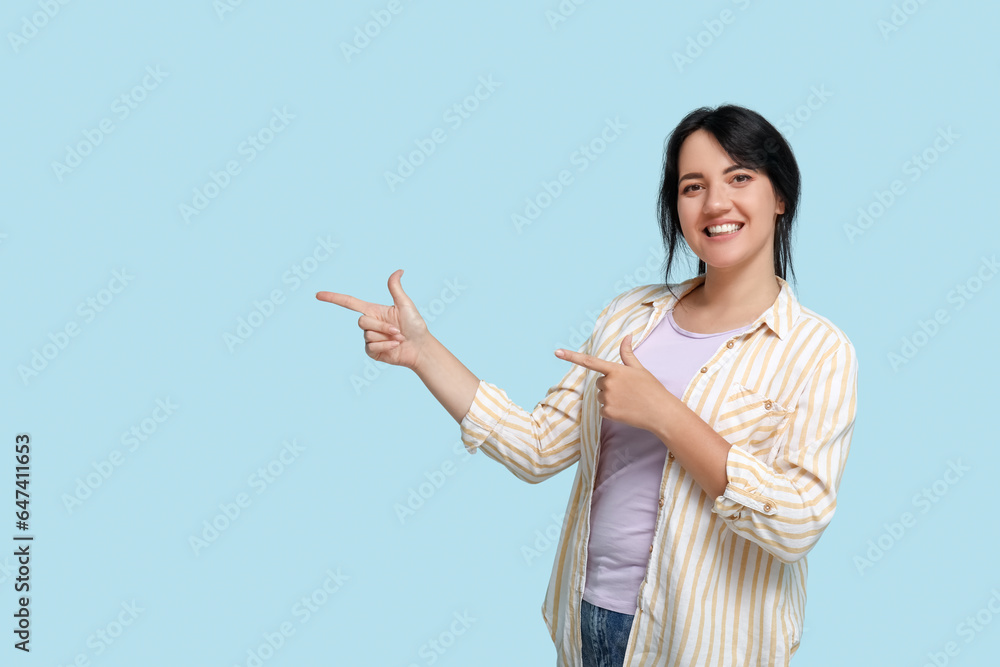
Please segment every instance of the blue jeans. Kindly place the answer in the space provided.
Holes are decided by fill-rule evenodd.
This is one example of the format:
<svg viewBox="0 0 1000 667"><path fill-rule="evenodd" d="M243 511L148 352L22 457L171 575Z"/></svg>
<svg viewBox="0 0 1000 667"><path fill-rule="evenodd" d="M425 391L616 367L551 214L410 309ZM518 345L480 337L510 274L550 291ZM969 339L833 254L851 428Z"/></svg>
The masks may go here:
<svg viewBox="0 0 1000 667"><path fill-rule="evenodd" d="M622 667L634 616L604 609L581 599L582 658L584 667Z"/></svg>

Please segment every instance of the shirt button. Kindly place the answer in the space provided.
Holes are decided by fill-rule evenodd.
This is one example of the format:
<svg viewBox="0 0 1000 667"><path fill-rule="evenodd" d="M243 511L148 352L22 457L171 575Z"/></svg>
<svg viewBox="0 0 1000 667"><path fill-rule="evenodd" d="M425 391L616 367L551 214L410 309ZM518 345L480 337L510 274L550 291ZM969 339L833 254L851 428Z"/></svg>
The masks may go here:
<svg viewBox="0 0 1000 667"><path fill-rule="evenodd" d="M673 459L675 458L673 454L673 453L668 451L668 457L669 459Z"/></svg>
<svg viewBox="0 0 1000 667"><path fill-rule="evenodd" d="M654 552L653 551L653 546L651 543L649 550L650 553Z"/></svg>
<svg viewBox="0 0 1000 667"><path fill-rule="evenodd" d="M770 511L771 509L771 505L766 503L763 506L764 511Z"/></svg>
<svg viewBox="0 0 1000 667"><path fill-rule="evenodd" d="M730 341L727 342L727 348L731 348L734 346L734 342L730 340Z"/></svg>
<svg viewBox="0 0 1000 667"><path fill-rule="evenodd" d="M659 507L663 507L664 503L664 499L661 497L659 500Z"/></svg>
<svg viewBox="0 0 1000 667"><path fill-rule="evenodd" d="M702 367L700 371L702 373L706 373L708 369L706 368L708 367Z"/></svg>
<svg viewBox="0 0 1000 667"><path fill-rule="evenodd" d="M764 405L765 409L770 410L772 406L772 404L770 400L765 400Z"/></svg>

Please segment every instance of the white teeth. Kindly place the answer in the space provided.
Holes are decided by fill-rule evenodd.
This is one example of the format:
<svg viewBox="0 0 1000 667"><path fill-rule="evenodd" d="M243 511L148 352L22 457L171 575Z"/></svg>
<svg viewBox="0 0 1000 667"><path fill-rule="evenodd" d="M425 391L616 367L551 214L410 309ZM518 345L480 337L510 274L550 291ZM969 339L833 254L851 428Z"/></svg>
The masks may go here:
<svg viewBox="0 0 1000 667"><path fill-rule="evenodd" d="M723 233L727 233L735 231L743 225L736 223L726 223L728 224L716 225L708 227L707 230L710 235L715 235Z"/></svg>

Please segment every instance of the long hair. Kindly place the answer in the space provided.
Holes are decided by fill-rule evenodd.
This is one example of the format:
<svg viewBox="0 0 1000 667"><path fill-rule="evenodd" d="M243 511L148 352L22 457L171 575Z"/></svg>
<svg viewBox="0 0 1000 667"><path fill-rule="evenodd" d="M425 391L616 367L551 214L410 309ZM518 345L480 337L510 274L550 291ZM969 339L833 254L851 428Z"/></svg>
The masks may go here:
<svg viewBox="0 0 1000 667"><path fill-rule="evenodd" d="M670 274L676 249L684 239L677 208L679 192L679 155L683 142L694 131L702 129L712 134L734 162L748 168L761 170L770 180L776 195L785 203L785 212L777 216L774 237L774 270L777 275L786 280L786 269L794 276L791 254L791 236L801 189L800 171L790 146L778 130L758 113L738 105L723 105L715 108L701 107L691 112L676 126L667 139L664 152L662 180L657 204L659 225L666 253L664 279L670 291ZM699 258L697 276L706 272L706 264Z"/></svg>

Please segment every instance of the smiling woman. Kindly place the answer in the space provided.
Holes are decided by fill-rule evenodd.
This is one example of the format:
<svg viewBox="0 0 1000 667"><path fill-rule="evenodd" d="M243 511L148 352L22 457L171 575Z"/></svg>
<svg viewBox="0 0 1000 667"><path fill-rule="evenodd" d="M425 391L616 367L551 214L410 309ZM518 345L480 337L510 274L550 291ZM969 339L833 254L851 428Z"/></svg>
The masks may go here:
<svg viewBox="0 0 1000 667"><path fill-rule="evenodd" d="M799 196L799 171L790 148L780 133L757 112L730 105L694 110L674 130L666 144L658 220L667 252L664 282L630 287L613 298L600 312L589 338L576 350L555 351L570 367L530 412L513 402L501 387L478 378L428 331L426 323L401 286L402 269L388 277L393 306L369 303L345 294L321 292L316 297L358 312L368 357L412 369L460 425L462 441L471 455L481 450L526 483L539 483L578 462L542 612L562 667L690 665L788 665L802 638L808 555L832 519L855 423L858 364L852 341L831 322L798 302L784 274L791 267L790 236ZM675 284L668 279L680 240L699 260L697 275Z"/></svg>
<svg viewBox="0 0 1000 667"><path fill-rule="evenodd" d="M660 228L667 252L667 276L682 236L699 260L697 274L706 273L711 264L713 277L743 272L750 266L762 284L772 282L771 274L785 277L787 268L795 275L791 263L791 234L800 195L800 174L790 147L779 132L757 113L727 104L715 110L700 109L688 115L673 132L665 150L664 170L658 207ZM738 244L704 242L709 226L732 223L742 227L737 234L724 236L719 240L739 240ZM747 286L743 294L756 292Z"/></svg>

